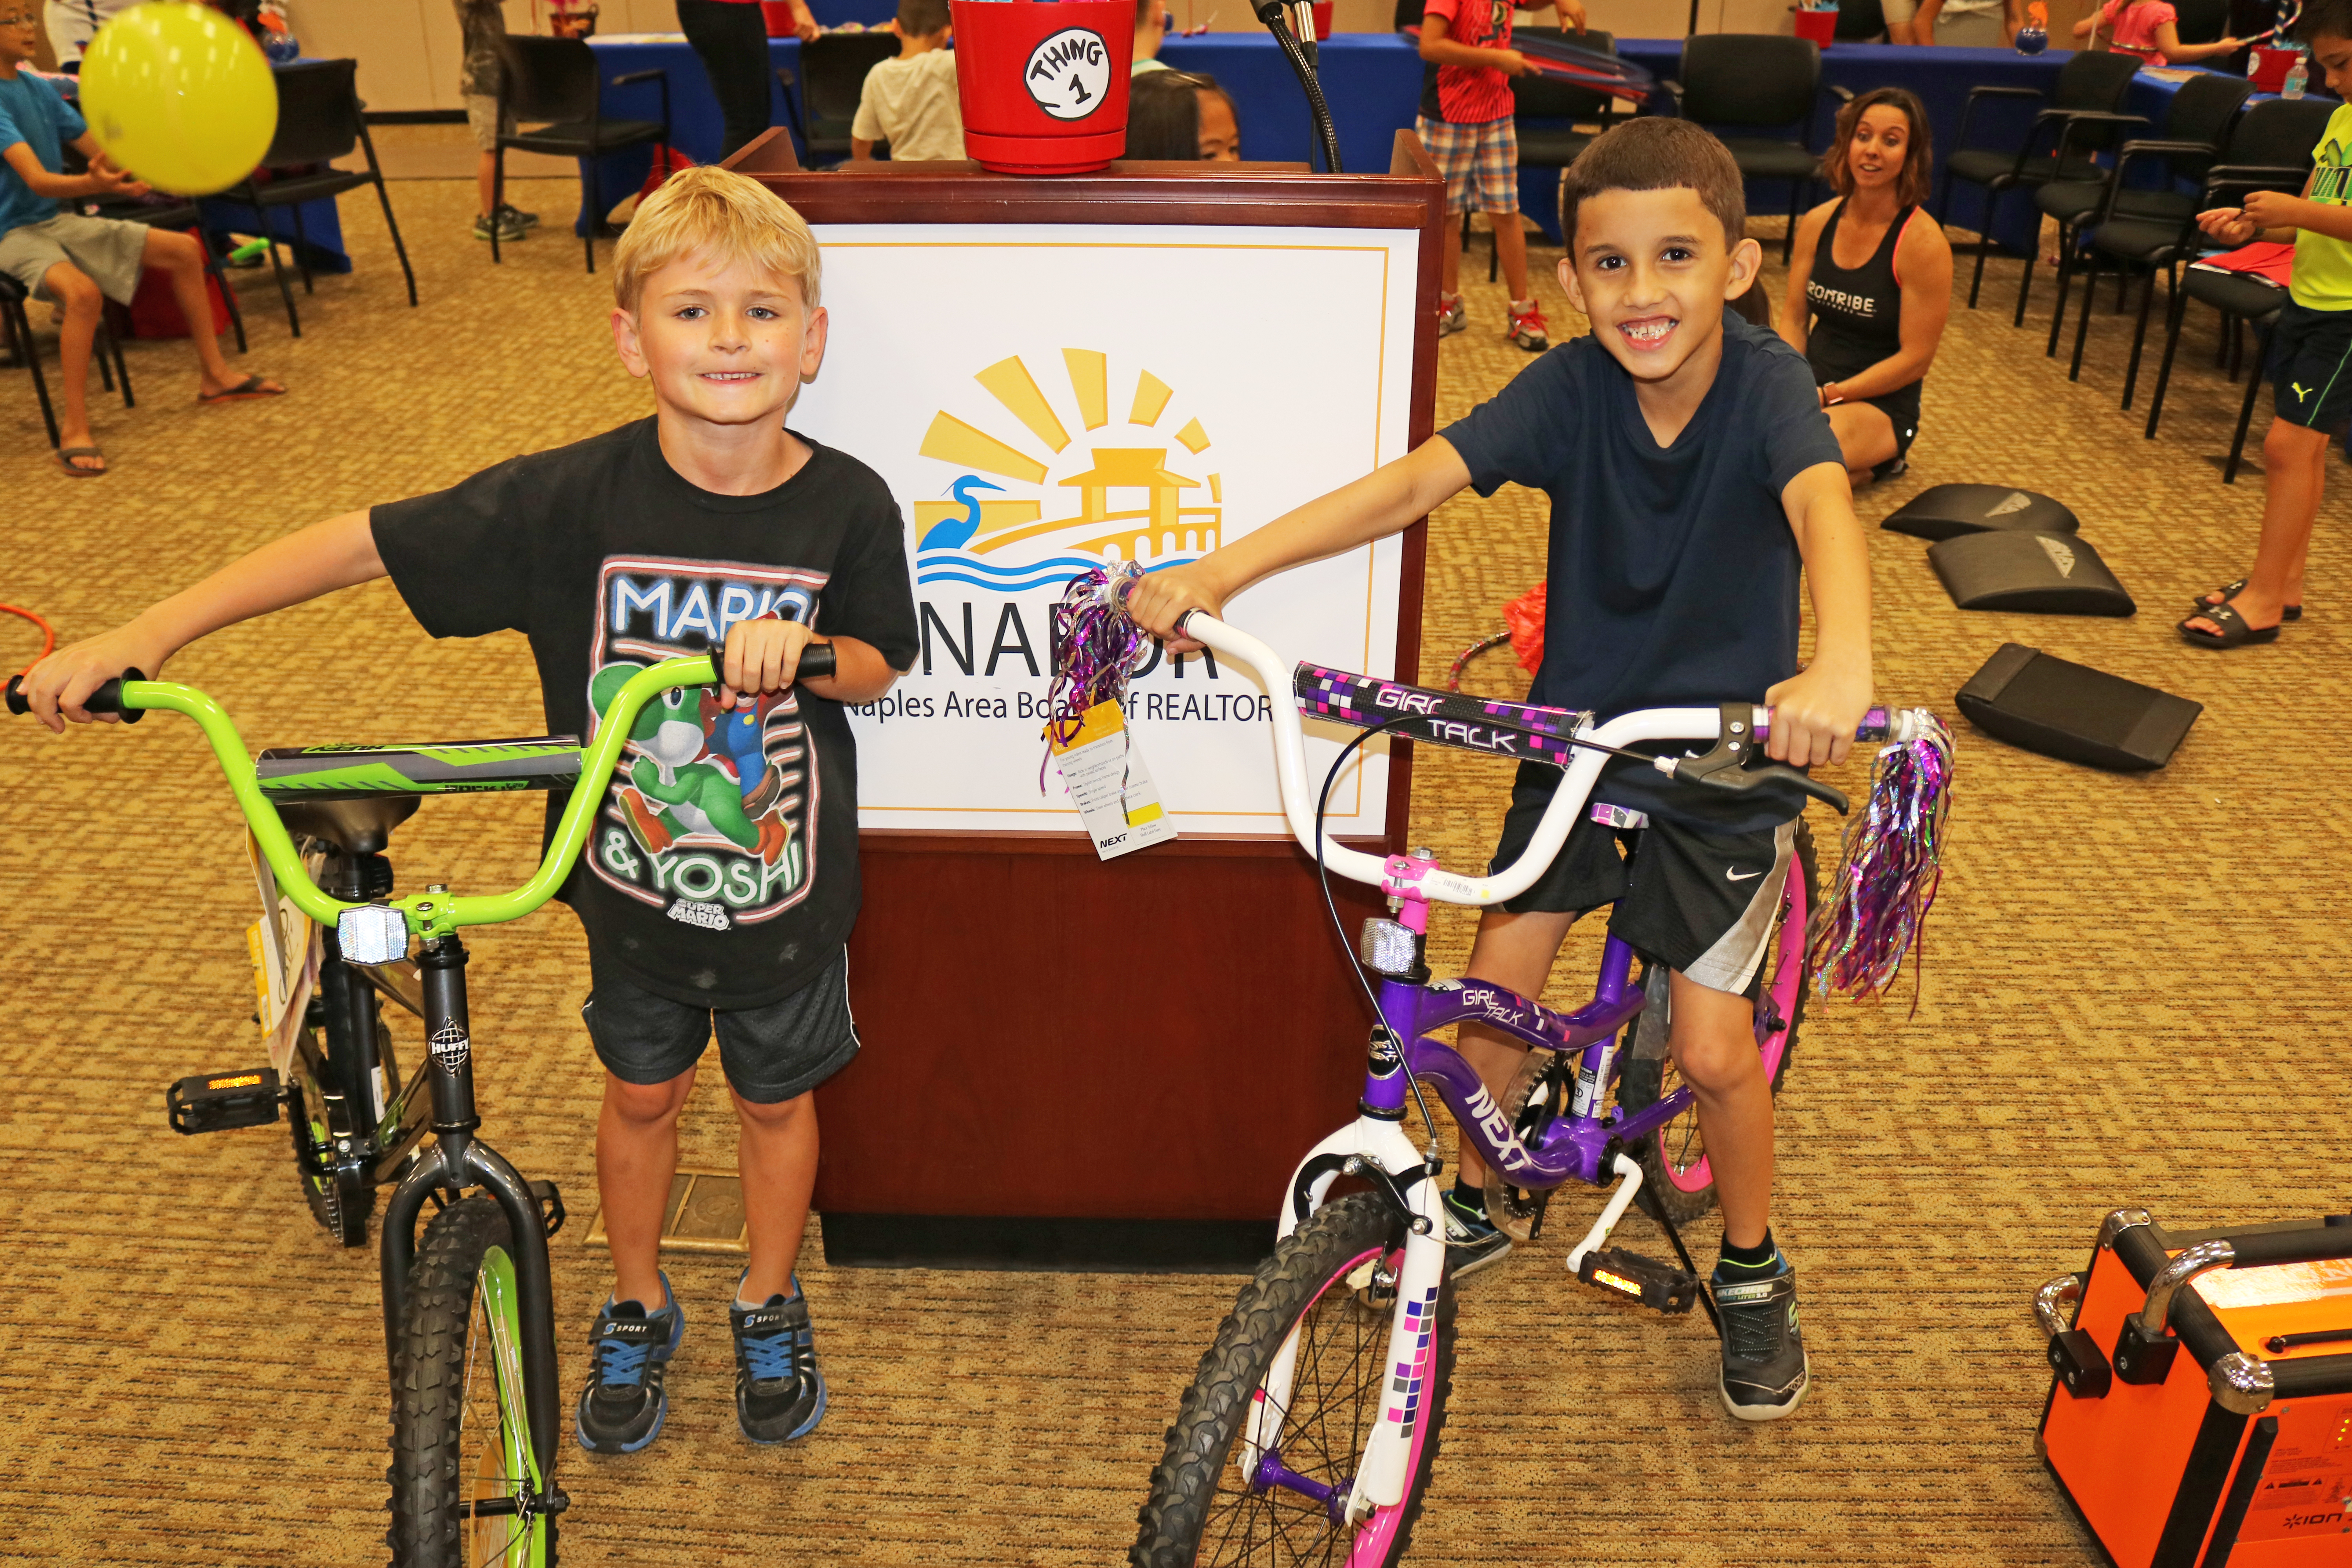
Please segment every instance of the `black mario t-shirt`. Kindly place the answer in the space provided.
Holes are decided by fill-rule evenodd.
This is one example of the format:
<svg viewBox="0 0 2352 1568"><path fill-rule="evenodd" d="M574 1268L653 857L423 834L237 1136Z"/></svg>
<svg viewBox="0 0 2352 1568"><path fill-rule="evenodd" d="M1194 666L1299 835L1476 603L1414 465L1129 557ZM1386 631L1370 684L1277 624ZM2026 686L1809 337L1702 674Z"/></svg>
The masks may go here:
<svg viewBox="0 0 2352 1568"><path fill-rule="evenodd" d="M1520 373L1502 392L1441 433L1463 458L1482 498L1510 481L1546 490L1551 500L1544 655L1528 700L1610 717L1643 708L1754 700L1798 669L1800 555L1780 495L1804 468L1843 462L1804 359L1778 337L1726 310L1722 363L1700 406L1669 447L1660 447L1640 412L1633 379L1592 335L1554 347ZM1612 762L1595 796L1710 832L1749 831L1790 819L1802 797L1760 791L1741 797L1702 795L1634 762Z"/></svg>
<svg viewBox="0 0 2352 1568"><path fill-rule="evenodd" d="M592 738L594 718L631 674L661 658L718 648L735 622L773 616L869 643L896 668L911 665L919 646L900 513L884 481L861 462L809 440L810 460L782 485L758 496L724 496L698 489L667 465L650 418L577 444L499 463L449 489L373 509L371 527L382 561L414 616L435 637L471 637L510 628L527 635L538 667L550 731ZM688 689L644 709L565 889L598 955L646 989L691 1005L760 1007L800 989L841 948L858 912L857 791L854 738L840 704L793 687L730 713L702 689ZM549 802L551 833L564 798Z"/></svg>

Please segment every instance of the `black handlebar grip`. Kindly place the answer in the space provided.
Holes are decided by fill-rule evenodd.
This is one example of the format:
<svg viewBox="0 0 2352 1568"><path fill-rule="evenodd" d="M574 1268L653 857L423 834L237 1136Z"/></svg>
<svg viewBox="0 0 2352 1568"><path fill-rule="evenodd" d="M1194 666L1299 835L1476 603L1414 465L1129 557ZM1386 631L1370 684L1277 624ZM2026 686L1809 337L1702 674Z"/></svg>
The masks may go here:
<svg viewBox="0 0 2352 1568"><path fill-rule="evenodd" d="M104 682L85 699L82 706L85 711L93 715L109 714L119 715L126 724L141 721L146 714L143 709L126 709L121 704L122 683L124 679L145 679L143 673L135 668L130 668L121 677ZM10 678L5 689L5 701L8 711L15 716L30 712L29 701L22 695L20 676Z"/></svg>
<svg viewBox="0 0 2352 1568"><path fill-rule="evenodd" d="M830 643L810 643L801 650L794 678L795 681L833 677L836 672L836 657L835 647Z"/></svg>

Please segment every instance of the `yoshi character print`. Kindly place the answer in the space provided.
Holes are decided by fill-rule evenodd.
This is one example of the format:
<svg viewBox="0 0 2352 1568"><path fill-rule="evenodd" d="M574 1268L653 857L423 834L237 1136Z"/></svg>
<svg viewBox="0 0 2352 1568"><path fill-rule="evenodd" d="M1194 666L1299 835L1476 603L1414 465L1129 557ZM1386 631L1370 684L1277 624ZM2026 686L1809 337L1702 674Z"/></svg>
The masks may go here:
<svg viewBox="0 0 2352 1568"><path fill-rule="evenodd" d="M601 880L685 924L717 931L768 920L803 901L814 882L817 840L818 774L796 689L758 696L732 709L722 708L715 687L676 689L640 710L600 815L591 866ZM602 568L590 692L592 725L631 676L659 659L722 649L729 628L741 621L777 618L810 624L826 574L799 569L646 558L608 558Z"/></svg>

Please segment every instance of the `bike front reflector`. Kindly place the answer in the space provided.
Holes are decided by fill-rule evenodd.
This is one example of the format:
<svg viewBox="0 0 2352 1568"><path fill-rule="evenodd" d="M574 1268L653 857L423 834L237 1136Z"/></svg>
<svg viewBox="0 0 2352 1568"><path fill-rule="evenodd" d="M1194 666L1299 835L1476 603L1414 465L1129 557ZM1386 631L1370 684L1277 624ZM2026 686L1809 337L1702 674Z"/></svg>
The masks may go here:
<svg viewBox="0 0 2352 1568"><path fill-rule="evenodd" d="M1383 975L1402 977L1412 975L1420 966L1416 933L1399 921L1378 918L1365 920L1360 935L1359 953L1366 966Z"/></svg>
<svg viewBox="0 0 2352 1568"><path fill-rule="evenodd" d="M349 908L341 912L337 924L338 946L345 963L366 965L394 963L405 957L408 950L408 931L401 910L377 903Z"/></svg>

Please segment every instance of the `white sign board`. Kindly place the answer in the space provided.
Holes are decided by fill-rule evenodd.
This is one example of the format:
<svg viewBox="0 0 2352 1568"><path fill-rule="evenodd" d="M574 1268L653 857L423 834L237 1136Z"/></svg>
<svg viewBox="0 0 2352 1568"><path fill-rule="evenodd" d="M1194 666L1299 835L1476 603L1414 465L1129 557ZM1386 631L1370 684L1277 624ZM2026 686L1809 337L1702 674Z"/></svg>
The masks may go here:
<svg viewBox="0 0 2352 1568"><path fill-rule="evenodd" d="M1039 770L1051 663L1049 612L1070 578L1091 564L1136 559L1150 570L1189 561L1404 453L1409 416L1418 237L1414 231L1200 226L820 225L831 342L820 377L804 390L792 425L876 468L901 504L923 639L917 663L882 702L856 710L863 827L1077 833L1080 816L1054 769ZM1130 687L1129 724L1180 833L1281 834L1267 703L1291 700L1197 655L1155 661ZM1290 658L1393 676L1402 544L1393 539L1260 583L1226 605L1227 618ZM1338 834L1384 833L1388 763L1377 742L1334 789L1329 824ZM1310 730L1309 773L1318 785L1346 734Z"/></svg>

